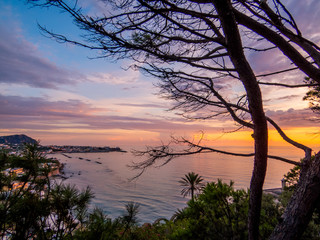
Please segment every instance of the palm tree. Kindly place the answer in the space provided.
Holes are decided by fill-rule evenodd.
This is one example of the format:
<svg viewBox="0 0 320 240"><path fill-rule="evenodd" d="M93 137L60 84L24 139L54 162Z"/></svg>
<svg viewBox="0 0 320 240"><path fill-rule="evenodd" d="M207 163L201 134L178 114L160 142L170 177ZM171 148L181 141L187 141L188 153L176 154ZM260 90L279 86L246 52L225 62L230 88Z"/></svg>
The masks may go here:
<svg viewBox="0 0 320 240"><path fill-rule="evenodd" d="M184 176L186 177L182 177L182 179L178 182L184 187L181 191L181 193L184 197L190 194L191 195L191 199L194 200L194 193L196 192L200 192L204 186L203 179L202 177L197 174L196 174L193 172L189 172L189 173Z"/></svg>

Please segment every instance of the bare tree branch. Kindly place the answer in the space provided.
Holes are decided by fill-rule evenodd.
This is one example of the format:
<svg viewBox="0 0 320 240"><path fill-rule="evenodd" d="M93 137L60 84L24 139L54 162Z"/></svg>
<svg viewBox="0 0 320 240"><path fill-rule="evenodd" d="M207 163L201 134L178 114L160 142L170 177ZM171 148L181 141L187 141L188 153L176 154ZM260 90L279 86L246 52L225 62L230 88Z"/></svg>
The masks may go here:
<svg viewBox="0 0 320 240"><path fill-rule="evenodd" d="M204 135L202 135L199 141L196 143L185 138L178 138L172 137L171 143L156 147L148 147L142 151L133 150L132 152L135 156L144 157L148 158L144 161L140 161L136 163L132 163L131 168L135 170L139 170L144 171L151 166L158 167L165 165L175 158L203 153L218 153L226 155L244 157L254 157L255 153L239 153L228 151L221 150L211 147L201 146L200 143ZM268 158L282 161L291 164L301 166L301 162L294 161L289 159L273 155L268 155ZM186 148L180 151L176 151L175 147L171 147L171 144L183 146L186 146ZM139 176L143 173L141 172L136 176ZM157 165L158 161L162 162Z"/></svg>

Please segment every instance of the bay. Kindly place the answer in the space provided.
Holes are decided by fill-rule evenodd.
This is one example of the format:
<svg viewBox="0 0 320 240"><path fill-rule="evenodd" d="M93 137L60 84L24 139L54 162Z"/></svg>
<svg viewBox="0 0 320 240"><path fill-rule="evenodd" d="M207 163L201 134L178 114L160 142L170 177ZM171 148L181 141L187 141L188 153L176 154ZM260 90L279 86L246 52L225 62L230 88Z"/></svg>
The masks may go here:
<svg viewBox="0 0 320 240"><path fill-rule="evenodd" d="M165 218L170 219L177 209L185 208L188 198L183 198L180 193L182 189L178 182L185 174L192 171L202 176L206 182L216 181L221 178L224 182L234 181L234 187L238 189L242 188L246 190L249 186L253 165L253 157L243 157L229 156L215 153L199 154L191 156L177 158L173 160L166 165L161 167L152 167L148 169L138 178L132 181L130 179L140 173L127 167L129 163L141 161L142 159L135 157L129 152L110 152L108 153L68 153L69 158L61 154L57 154L51 155L66 164L64 170L67 179L63 180L66 184L76 185L80 189L84 189L88 186L93 190L95 197L91 203L91 207L96 206L102 208L105 213L110 217L115 218L124 213L124 206L129 202L134 202L140 204L140 211L138 217L141 224L145 222L153 222L159 218ZM266 179L264 186L265 189L276 188L280 188L282 176L294 166L277 160L268 160L268 167ZM300 151L287 147L274 147L270 149L270 154L286 157L292 160L298 161L304 154ZM250 148L246 147L234 147L223 149L241 153L250 152Z"/></svg>

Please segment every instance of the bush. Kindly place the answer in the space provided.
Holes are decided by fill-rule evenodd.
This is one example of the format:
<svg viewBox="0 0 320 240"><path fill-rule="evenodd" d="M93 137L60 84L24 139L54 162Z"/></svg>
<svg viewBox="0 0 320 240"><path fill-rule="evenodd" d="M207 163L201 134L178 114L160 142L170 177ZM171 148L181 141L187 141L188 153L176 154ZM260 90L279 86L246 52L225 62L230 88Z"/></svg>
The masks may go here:
<svg viewBox="0 0 320 240"><path fill-rule="evenodd" d="M186 208L178 212L174 226L170 226L171 232L169 239L247 239L248 235L247 226L247 217L249 193L244 190L235 190L233 187L233 181L228 184L224 183L220 180L217 182L208 183L201 194L193 201L189 201ZM262 203L260 234L261 234L260 239L267 239L277 223L280 216L280 206L271 195L264 195Z"/></svg>

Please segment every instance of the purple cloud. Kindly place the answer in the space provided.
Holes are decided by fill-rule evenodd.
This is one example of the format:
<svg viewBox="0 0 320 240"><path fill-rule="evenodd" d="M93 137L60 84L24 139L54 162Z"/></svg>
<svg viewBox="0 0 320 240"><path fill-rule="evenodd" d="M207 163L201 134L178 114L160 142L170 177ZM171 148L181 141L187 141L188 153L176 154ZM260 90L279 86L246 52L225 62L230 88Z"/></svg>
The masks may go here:
<svg viewBox="0 0 320 240"><path fill-rule="evenodd" d="M164 104L155 104L151 103L147 104L148 103L144 104L140 104L128 103L119 103L115 105L121 106L136 107L151 108L162 108L166 109L170 107L168 106L167 106Z"/></svg>
<svg viewBox="0 0 320 240"><path fill-rule="evenodd" d="M279 111L274 111L270 110L266 111L266 115L272 119L281 127L315 127L319 126L319 122L314 121L317 116L309 109L304 109L296 110L292 108L291 108L286 111L278 110Z"/></svg>
<svg viewBox="0 0 320 240"><path fill-rule="evenodd" d="M31 97L31 98L15 96L6 96L0 95L0 106L1 104L0 113L1 115L20 116L44 116L60 118L67 118L69 117L74 118L92 114L96 112L101 112L108 110L104 108L97 108L93 107L89 104L84 103L78 100L59 101L51 102L39 97Z"/></svg>
<svg viewBox="0 0 320 240"><path fill-rule="evenodd" d="M158 116L138 117L110 115L108 108L97 108L89 104L79 100L57 101L49 101L43 98L35 97L30 98L17 96L8 96L0 95L0 124L2 128L6 129L14 128L29 129L39 129L43 130L65 128L100 129L115 129L136 130L163 131L196 130L216 130L219 128L211 127L206 127L198 123L191 124L185 124L189 121L180 118L167 120Z"/></svg>
<svg viewBox="0 0 320 240"><path fill-rule="evenodd" d="M59 67L45 58L40 56L35 45L25 40L18 32L18 31L10 26L2 24L0 27L1 36L0 41L0 83L19 84L24 84L33 87L55 89L59 88L59 85L65 84L69 85L74 84L82 78L85 78L81 74L70 71Z"/></svg>

